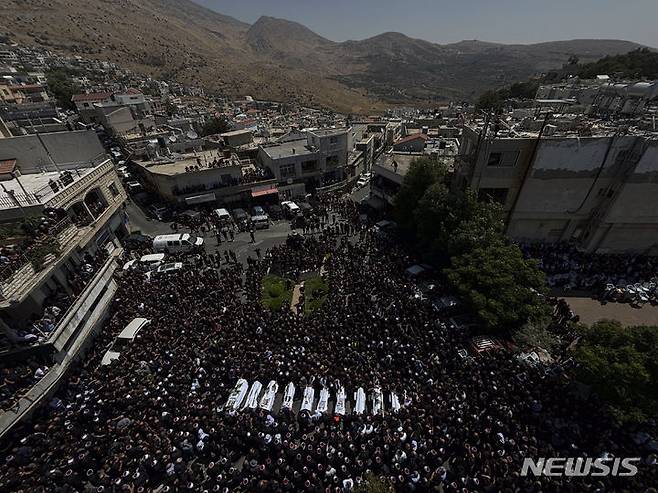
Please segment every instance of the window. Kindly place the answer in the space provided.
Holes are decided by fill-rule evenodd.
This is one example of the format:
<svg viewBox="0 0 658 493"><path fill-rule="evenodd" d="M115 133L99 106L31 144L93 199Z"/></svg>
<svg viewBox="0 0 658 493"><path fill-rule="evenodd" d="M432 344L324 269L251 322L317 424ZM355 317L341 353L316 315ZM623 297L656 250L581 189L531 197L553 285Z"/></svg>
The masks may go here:
<svg viewBox="0 0 658 493"><path fill-rule="evenodd" d="M336 144L338 142L338 138L337 136L333 136L331 137L330 138L330 144Z"/></svg>
<svg viewBox="0 0 658 493"><path fill-rule="evenodd" d="M116 183L111 183L108 188L113 198L119 195L119 192L117 186L114 184Z"/></svg>
<svg viewBox="0 0 658 493"><path fill-rule="evenodd" d="M294 177L296 174L295 169L295 165L296 164L293 163L289 164L285 164L280 166L280 172L281 178L287 178Z"/></svg>
<svg viewBox="0 0 658 493"><path fill-rule="evenodd" d="M497 152L495 153L490 153L487 164L487 166L499 166L502 158L502 153Z"/></svg>
<svg viewBox="0 0 658 493"><path fill-rule="evenodd" d="M306 161L302 163L302 171L303 173L307 173L315 171L318 169L317 162L316 160L309 160L311 161Z"/></svg>
<svg viewBox="0 0 658 493"><path fill-rule="evenodd" d="M494 152L490 153L487 162L487 166L492 167L511 167L515 166L519 155L519 151L514 151L510 152Z"/></svg>
<svg viewBox="0 0 658 493"><path fill-rule="evenodd" d="M326 166L329 167L334 167L338 165L338 156L336 155L331 155L333 156L328 156L326 160Z"/></svg>
<svg viewBox="0 0 658 493"><path fill-rule="evenodd" d="M505 204L509 190L508 188L481 188L478 192L478 200L482 201L489 200L502 204Z"/></svg>

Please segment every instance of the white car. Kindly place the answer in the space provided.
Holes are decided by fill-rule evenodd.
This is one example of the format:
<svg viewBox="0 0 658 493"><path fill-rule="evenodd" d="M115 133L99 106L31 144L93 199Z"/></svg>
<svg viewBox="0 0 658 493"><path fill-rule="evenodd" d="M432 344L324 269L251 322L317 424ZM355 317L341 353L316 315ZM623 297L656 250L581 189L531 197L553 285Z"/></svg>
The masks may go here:
<svg viewBox="0 0 658 493"><path fill-rule="evenodd" d="M362 188L367 185L370 181L371 177L371 173L363 173L359 178L357 182L357 186L358 188Z"/></svg>
<svg viewBox="0 0 658 493"><path fill-rule="evenodd" d="M157 254L151 254L142 256L140 259L134 259L127 262L123 265L123 270L129 270L140 267L143 267L147 270L151 270L160 266L163 264L165 257L165 253L159 253Z"/></svg>
<svg viewBox="0 0 658 493"><path fill-rule="evenodd" d="M151 323L150 319L140 318L136 318L128 324L116 338L101 360L101 365L104 366L109 365L120 357L121 349L134 341L140 331Z"/></svg>
<svg viewBox="0 0 658 493"><path fill-rule="evenodd" d="M168 273L174 271L179 270L183 268L183 263L181 262L170 262L172 263L167 263L159 266L155 271L155 272L160 273Z"/></svg>
<svg viewBox="0 0 658 493"><path fill-rule="evenodd" d="M159 267L146 273L146 278L150 281L152 273L166 274L183 268L183 262L171 262L159 266Z"/></svg>

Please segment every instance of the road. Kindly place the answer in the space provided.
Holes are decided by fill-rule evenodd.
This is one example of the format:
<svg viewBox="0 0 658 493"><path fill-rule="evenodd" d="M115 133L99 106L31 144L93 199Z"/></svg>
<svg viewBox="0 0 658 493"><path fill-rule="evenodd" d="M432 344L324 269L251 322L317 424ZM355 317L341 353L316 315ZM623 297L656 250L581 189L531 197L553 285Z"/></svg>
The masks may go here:
<svg viewBox="0 0 658 493"><path fill-rule="evenodd" d="M222 241L219 245L214 234L205 234L204 239L205 250L209 253L222 252L226 250L234 251L238 260L245 263L248 256L256 257L255 249L259 248L263 254L268 249L284 242L292 230L287 220L271 221L269 229L255 231L255 243L251 243L250 236L247 232L236 234L233 242ZM154 236L172 233L171 223L158 221L150 218L144 212L133 200L129 199L126 203L126 211L129 221L129 231L134 232L139 231L143 234ZM369 195L369 185L353 192L350 196L353 201L358 202ZM185 228L179 228L178 232L190 232Z"/></svg>
<svg viewBox="0 0 658 493"><path fill-rule="evenodd" d="M226 250L235 252L237 259L242 262L246 262L247 256L256 257L255 249L259 248L263 254L269 248L282 243L292 231L288 220L271 221L269 229L255 230L255 243L251 242L249 233L245 232L236 234L233 242L227 242L223 240L219 245L214 234L204 234L204 246L208 253L222 252ZM143 210L132 201L128 201L126 210L129 220L129 228L131 232L141 231L142 234L153 236L172 233L171 223L158 221L146 216ZM179 227L178 232L191 232L187 228Z"/></svg>

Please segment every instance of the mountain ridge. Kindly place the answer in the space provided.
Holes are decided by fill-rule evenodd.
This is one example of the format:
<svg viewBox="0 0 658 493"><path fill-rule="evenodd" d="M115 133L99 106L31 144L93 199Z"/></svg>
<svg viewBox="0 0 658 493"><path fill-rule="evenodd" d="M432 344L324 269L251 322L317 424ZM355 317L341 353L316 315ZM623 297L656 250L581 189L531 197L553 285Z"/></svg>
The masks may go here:
<svg viewBox="0 0 658 493"><path fill-rule="evenodd" d="M393 31L360 40L332 41L293 21L263 15L252 25L206 8L189 0L4 0L0 20L0 32L21 43L44 46L62 52L113 61L131 69L193 85L201 85L209 91L235 96L249 94L257 97L327 107L340 111L366 114L394 104L434 104L450 99L473 99L486 89L499 87L560 66L574 54L584 61L594 61L604 56L625 53L643 45L621 40L573 40L511 45L471 40L441 45Z"/></svg>

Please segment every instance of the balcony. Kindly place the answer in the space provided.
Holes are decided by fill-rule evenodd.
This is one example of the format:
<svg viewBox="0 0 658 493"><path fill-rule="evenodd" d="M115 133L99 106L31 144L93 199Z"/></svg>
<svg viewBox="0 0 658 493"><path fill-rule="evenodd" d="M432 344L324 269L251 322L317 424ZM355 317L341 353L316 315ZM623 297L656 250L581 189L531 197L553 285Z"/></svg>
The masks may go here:
<svg viewBox="0 0 658 493"><path fill-rule="evenodd" d="M71 253L78 245L85 245L107 222L122 204L122 200L110 204L97 216L85 221L81 221L76 225L70 217L64 219L54 227L50 234L39 239L39 245L43 246L36 252L23 253L14 263L0 271L0 308L8 306L13 303L21 302L29 293L33 289L37 287L47 280L50 275Z"/></svg>
<svg viewBox="0 0 658 493"><path fill-rule="evenodd" d="M71 366L92 340L106 316L117 286L113 278L114 273L118 266L117 261L123 250L118 248L113 251L82 292L60 320L46 344L54 353L54 363L43 377L26 392L16 397L16 402L12 408L0 414L0 438L45 402L55 391Z"/></svg>
<svg viewBox="0 0 658 493"><path fill-rule="evenodd" d="M75 198L101 176L113 170L113 163L103 154L92 160L91 166L87 165L62 171L51 171L21 175L19 179L14 179L3 183L4 188L0 190L0 209L17 209L21 207L28 209L38 207L67 208L71 203L75 202Z"/></svg>

